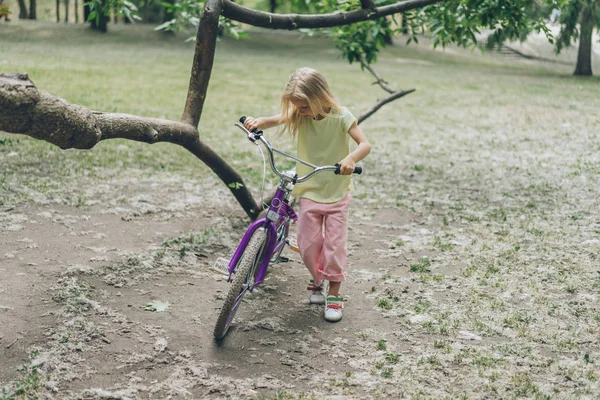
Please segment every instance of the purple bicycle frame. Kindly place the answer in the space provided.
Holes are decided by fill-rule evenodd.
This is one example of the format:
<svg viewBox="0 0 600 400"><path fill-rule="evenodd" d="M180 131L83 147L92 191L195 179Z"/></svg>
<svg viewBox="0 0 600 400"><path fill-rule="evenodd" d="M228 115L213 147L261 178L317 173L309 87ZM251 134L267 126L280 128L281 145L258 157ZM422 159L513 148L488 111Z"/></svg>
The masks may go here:
<svg viewBox="0 0 600 400"><path fill-rule="evenodd" d="M277 242L277 228L282 224L289 225L288 218L295 222L298 218L292 207L284 199L288 191L281 185L278 187L274 197L270 204L267 216L272 215L278 215L277 221L264 217L259 219L252 223L245 233L242 239L228 265L229 277L230 281L234 270L238 264L247 246L256 230L261 227L265 228L267 235L266 247L263 251L261 257L261 264L257 273L254 285L260 284L264 278L272 255L285 245L285 241Z"/></svg>

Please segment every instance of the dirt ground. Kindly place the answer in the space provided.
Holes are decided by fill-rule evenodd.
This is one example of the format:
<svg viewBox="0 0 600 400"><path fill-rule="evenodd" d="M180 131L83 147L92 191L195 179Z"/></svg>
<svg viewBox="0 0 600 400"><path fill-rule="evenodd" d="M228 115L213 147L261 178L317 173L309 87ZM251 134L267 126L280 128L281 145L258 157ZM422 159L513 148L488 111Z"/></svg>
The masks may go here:
<svg viewBox="0 0 600 400"><path fill-rule="evenodd" d="M527 315L521 313L510 329L499 332L458 319L458 315L468 314L471 288L460 283L468 264L454 251L446 252L424 245L444 224L443 218L391 206L374 206L367 200L355 199L350 230L350 273L343 292L347 301L343 321L333 324L323 320L321 306L308 305L305 288L307 273L295 253L287 251L290 262L273 266L265 286L247 298L227 339L219 344L212 339L212 330L228 284L209 268L217 257L231 254L247 220L231 201L206 207L198 193L226 196L227 192L215 181L190 191L156 193L150 183L116 189L136 191L127 207L106 198L91 206L75 207L41 202L1 210L0 250L2 279L0 287L2 361L0 375L6 384L4 397L56 398L91 399L178 398L353 398L510 398L518 388L525 398L552 392L554 372L545 369L545 363L561 356L550 346L534 350L517 332ZM170 303L167 312L145 311L145 305L156 300ZM471 378L480 383L497 382L499 389L476 392ZM432 271L419 272L424 260L446 260ZM529 301L526 293L507 302L517 304ZM459 237L445 248L464 246ZM512 296L506 289L497 302ZM595 304L595 294L587 293L588 300ZM567 346L562 356L571 361ZM597 347L597 336L588 345ZM501 369L511 375L498 376Z"/></svg>
<svg viewBox="0 0 600 400"><path fill-rule="evenodd" d="M2 284L0 288L3 362L0 367L0 375L5 381L18 380L34 366L45 368L33 382L19 381L44 392L42 397L105 398L185 397L208 398L246 398L261 394L319 391L319 381L345 377L345 373L366 362L375 348L371 340L361 340L360 331L378 340L395 327L389 319L375 311L370 294L386 267L373 262L373 255L386 250L385 239L402 231L402 226L419 223L419 217L394 210L381 210L374 219L353 221L350 234L351 272L344 293L348 302L343 321L335 324L324 322L321 306L308 305L306 286L308 275L296 254L288 250L289 262L273 266L266 282L257 293L250 294L238 315L237 323L222 344L212 341L212 330L228 284L210 269L215 259L231 252L240 229L219 228L229 217L244 225L245 220L238 210L208 210L198 204L177 206L147 192L138 207L106 209L103 205L81 208L53 204L24 206L1 210L0 217L4 228L0 237ZM164 240L215 226L219 229L199 251L155 256ZM168 312L145 312L144 305L154 300L169 302ZM407 264L409 258L393 261ZM364 240L378 236L382 241Z"/></svg>

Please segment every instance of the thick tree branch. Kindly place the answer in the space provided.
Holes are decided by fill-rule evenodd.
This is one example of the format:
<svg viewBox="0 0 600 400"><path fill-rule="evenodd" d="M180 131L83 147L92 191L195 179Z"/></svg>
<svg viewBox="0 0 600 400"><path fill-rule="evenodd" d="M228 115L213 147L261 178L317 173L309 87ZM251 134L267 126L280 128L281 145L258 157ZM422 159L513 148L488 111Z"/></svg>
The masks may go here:
<svg viewBox="0 0 600 400"><path fill-rule="evenodd" d="M230 0L223 0L223 16L239 22L259 27L274 29L285 29L292 30L304 28L326 28L336 26L348 25L354 23L371 19L377 19L386 16L422 7L444 1L445 0L408 0L390 5L372 8L363 8L348 12L338 12L327 14L277 14L269 13L253 10L235 3Z"/></svg>
<svg viewBox="0 0 600 400"><path fill-rule="evenodd" d="M63 149L90 149L103 140L120 138L149 143L168 142L182 146L211 168L228 187L250 218L255 219L261 209L253 198L240 175L224 160L207 145L200 140L197 129L188 123L152 118L147 118L125 114L118 114L94 112L82 106L74 105L43 91L38 90L25 73L18 74L0 74L0 130L10 133L24 134L56 145Z"/></svg>
<svg viewBox="0 0 600 400"><path fill-rule="evenodd" d="M362 123L365 120L372 115L384 105L404 96L415 91L415 89L408 89L410 90L400 91L396 92L384 99L380 100L370 109L358 117L358 124Z"/></svg>
<svg viewBox="0 0 600 400"><path fill-rule="evenodd" d="M182 121L191 125L194 127L198 127L207 91L214 60L218 31L219 17L222 11L222 0L208 0L205 4L200 20L199 28L197 33L195 51L187 99L182 117Z"/></svg>

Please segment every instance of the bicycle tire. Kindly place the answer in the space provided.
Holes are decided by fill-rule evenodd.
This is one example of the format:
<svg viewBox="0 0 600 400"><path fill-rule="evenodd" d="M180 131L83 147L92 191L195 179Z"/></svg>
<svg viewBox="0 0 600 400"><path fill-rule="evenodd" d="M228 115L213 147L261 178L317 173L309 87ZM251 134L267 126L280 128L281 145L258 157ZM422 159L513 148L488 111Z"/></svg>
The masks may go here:
<svg viewBox="0 0 600 400"><path fill-rule="evenodd" d="M245 249L235 273L235 277L225 299L218 318L213 332L215 339L220 340L226 336L244 295L247 290L247 286L250 281L255 279L255 268L262 258L259 253L264 247L266 240L266 231L259 228L253 235Z"/></svg>

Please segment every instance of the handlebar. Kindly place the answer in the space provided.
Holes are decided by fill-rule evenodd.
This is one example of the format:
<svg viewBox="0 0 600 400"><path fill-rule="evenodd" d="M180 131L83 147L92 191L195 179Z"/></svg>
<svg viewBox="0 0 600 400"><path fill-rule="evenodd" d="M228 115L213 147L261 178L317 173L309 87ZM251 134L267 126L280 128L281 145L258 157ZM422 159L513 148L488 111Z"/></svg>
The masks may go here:
<svg viewBox="0 0 600 400"><path fill-rule="evenodd" d="M264 136L262 130L255 129L251 132L242 125L247 118L243 115L239 120L241 124L237 123L235 125L247 134L249 140L254 143L259 140L263 143L268 152L271 167L274 173L283 179L291 181L295 184L304 182L316 174L325 171L332 171L336 174L340 174L340 165L336 164L333 166L317 166L293 156L287 153L273 147L270 144ZM294 176L290 176L278 170L276 166L275 166L273 154L274 152L278 153L294 160L310 167L314 170L302 177ZM362 174L362 167L355 167L354 174Z"/></svg>

